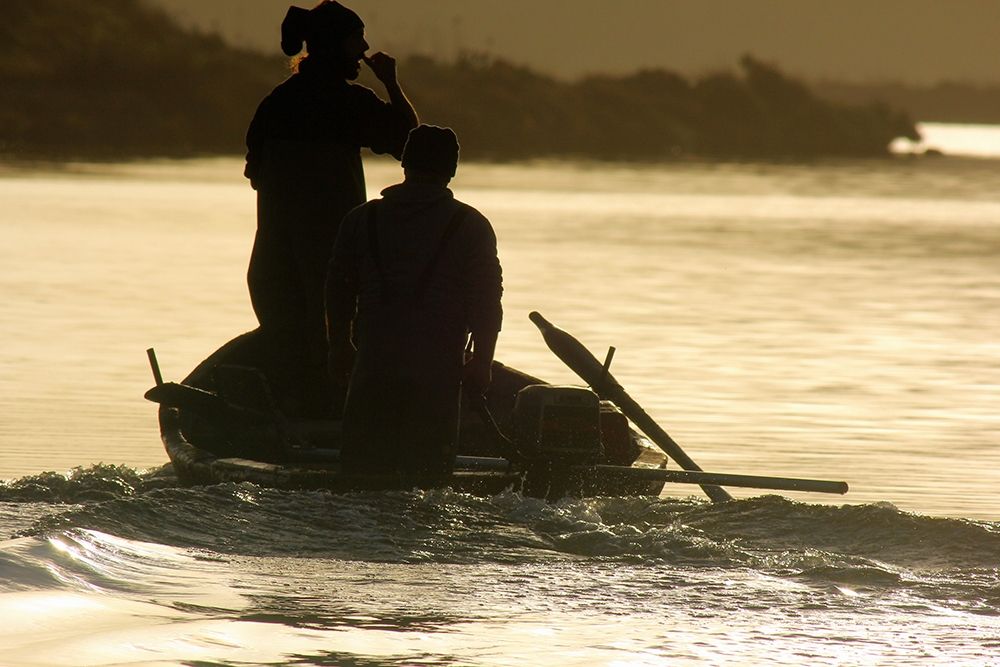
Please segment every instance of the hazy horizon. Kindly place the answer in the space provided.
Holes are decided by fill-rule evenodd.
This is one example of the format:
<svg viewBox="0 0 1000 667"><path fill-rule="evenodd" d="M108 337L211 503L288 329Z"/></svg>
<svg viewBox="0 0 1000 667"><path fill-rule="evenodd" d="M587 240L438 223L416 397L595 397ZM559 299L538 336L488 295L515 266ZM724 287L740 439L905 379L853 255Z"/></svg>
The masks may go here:
<svg viewBox="0 0 1000 667"><path fill-rule="evenodd" d="M424 53L449 59L464 51L488 53L560 77L573 78L592 73L618 74L646 67L662 67L690 75L733 66L746 52L809 80L829 79L856 82L898 82L925 85L946 81L1000 85L995 63L1000 59L1000 41L994 37L1000 14L1000 4L991 0L964 0L960 4L931 0L882 0L876 4L857 0L828 3L815 0L747 0L736 3L723 0L703 0L699 2L624 0L613 7L593 0L552 0L543 4L521 0L494 3L464 0L442 0L420 5L404 0L360 0L347 3L365 18L371 46L401 55ZM168 10L185 24L223 35L231 44L278 53L278 27L290 3L283 0L145 0ZM315 2L294 3L307 8Z"/></svg>

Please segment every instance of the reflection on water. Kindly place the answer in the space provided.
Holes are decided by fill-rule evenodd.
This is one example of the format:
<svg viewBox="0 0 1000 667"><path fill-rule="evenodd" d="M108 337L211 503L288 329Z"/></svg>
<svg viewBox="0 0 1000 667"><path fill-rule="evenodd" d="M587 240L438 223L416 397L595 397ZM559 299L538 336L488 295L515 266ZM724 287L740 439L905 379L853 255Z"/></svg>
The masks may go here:
<svg viewBox="0 0 1000 667"><path fill-rule="evenodd" d="M996 555L1000 536L989 525L911 515L884 505L834 508L771 497L713 505L702 501L608 498L547 503L509 493L482 500L448 491L340 494L274 491L242 483L190 489L172 488L54 511L22 537L0 543L0 638L6 665L213 664L334 665L518 665L801 664L805 654L812 665L916 664L934 654L937 663L980 664L996 647L998 621Z"/></svg>
<svg viewBox="0 0 1000 667"><path fill-rule="evenodd" d="M602 357L607 345L616 345L614 374L704 468L721 471L847 479L853 487L847 502L888 501L924 513L995 519L1000 510L995 490L1000 486L1000 344L994 332L1000 329L1000 196L995 189L1000 163L978 160L905 160L796 165L689 164L650 168L581 164L465 165L456 183L456 193L491 217L497 230L505 273L505 321L497 358L555 382L578 382L547 350L525 315L535 309L578 337ZM177 380L226 339L254 325L244 281L254 224L254 203L237 159L0 171L0 230L6 241L0 249L0 478L100 462L147 466L164 462L153 406L140 398L151 382L143 350L156 345L165 374ZM370 195L399 178L397 165L373 160L368 169Z"/></svg>
<svg viewBox="0 0 1000 667"><path fill-rule="evenodd" d="M897 153L919 153L927 150L936 151L949 155L988 157L1000 157L1000 131L996 125L970 124L918 123L917 126L922 138L920 142L912 142L906 139L896 139L890 148Z"/></svg>

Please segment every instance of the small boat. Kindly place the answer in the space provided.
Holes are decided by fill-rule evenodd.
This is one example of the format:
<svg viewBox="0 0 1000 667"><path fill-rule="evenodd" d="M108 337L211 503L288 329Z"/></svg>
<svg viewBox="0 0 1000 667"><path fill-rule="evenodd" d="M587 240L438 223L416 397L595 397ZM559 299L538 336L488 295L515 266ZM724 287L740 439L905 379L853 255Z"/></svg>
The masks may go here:
<svg viewBox="0 0 1000 667"><path fill-rule="evenodd" d="M338 445L341 423L334 419L295 420L282 415L262 367L266 367L267 348L259 329L237 336L203 361L180 383L163 383L152 349L149 354L157 384L145 397L160 404L159 419L162 440L180 482L195 485L242 481L284 489L327 489L338 492L360 489L409 488L433 484L414 476L389 473L385 475L347 476L340 471ZM643 435L631 427L619 409L583 387L557 387L496 361L484 411L463 400L458 453L454 471L446 484L458 491L489 496L511 488L527 495L551 499L561 497L660 495L665 482L659 478L627 475L627 470L661 470L668 459ZM531 439L531 452L518 452L502 431L516 430L519 419L522 441Z"/></svg>
<svg viewBox="0 0 1000 667"><path fill-rule="evenodd" d="M162 439L179 481L189 484L244 482L285 489L325 489L337 492L366 489L407 489L445 484L461 492L490 496L508 489L549 500L569 496L658 496L666 483L697 484L714 503L734 500L724 486L845 494L849 485L840 481L705 472L626 392L609 371L615 347L610 348L603 365L575 338L533 311L528 317L538 326L548 347L589 386L555 386L494 361L492 385L482 401L463 401L458 450L453 473L446 480L395 470L369 475L346 474L339 464L340 422L334 419L292 419L279 408L283 397L274 395L265 370L272 363L269 346L258 328L231 340L196 367L181 383L163 382L153 349L148 351L156 385L144 396L160 404L159 419ZM682 469L667 469L668 458Z"/></svg>

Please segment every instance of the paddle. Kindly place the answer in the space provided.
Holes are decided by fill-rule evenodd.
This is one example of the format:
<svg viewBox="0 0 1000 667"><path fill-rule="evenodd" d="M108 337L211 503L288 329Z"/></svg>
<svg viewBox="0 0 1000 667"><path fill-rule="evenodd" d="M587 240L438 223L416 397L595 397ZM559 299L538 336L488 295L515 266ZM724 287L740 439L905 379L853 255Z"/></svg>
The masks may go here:
<svg viewBox="0 0 1000 667"><path fill-rule="evenodd" d="M153 375L155 383L158 386L163 384L163 380L160 368L157 359L154 348L148 348L146 351Z"/></svg>
<svg viewBox="0 0 1000 667"><path fill-rule="evenodd" d="M684 471L655 468L636 468L620 466L597 465L592 468L582 466L581 471L585 474L590 470L602 475L617 476L635 480L653 480L674 483L688 483L704 485L725 484L731 486L761 489L818 492L823 493L846 494L849 488L846 482L838 481L775 477L698 471Z"/></svg>
<svg viewBox="0 0 1000 667"><path fill-rule="evenodd" d="M233 405L218 395L192 386L173 382L164 382L154 349L148 347L147 355L156 385L143 394L145 399L172 408L190 410L203 416L232 423L269 424L274 421L273 415L241 406Z"/></svg>
<svg viewBox="0 0 1000 667"><path fill-rule="evenodd" d="M608 371L575 337L551 324L537 312L529 313L529 319L539 328L548 347L572 370L591 386L598 395L615 403L634 424L686 471L703 471L683 450L629 395ZM724 488L711 483L704 483L700 486L713 502L721 502L734 499Z"/></svg>
<svg viewBox="0 0 1000 667"><path fill-rule="evenodd" d="M238 423L248 422L256 424L274 422L274 416L259 411L231 404L216 394L185 384L170 382L162 382L147 391L144 395L145 399L167 407L188 410L208 418Z"/></svg>

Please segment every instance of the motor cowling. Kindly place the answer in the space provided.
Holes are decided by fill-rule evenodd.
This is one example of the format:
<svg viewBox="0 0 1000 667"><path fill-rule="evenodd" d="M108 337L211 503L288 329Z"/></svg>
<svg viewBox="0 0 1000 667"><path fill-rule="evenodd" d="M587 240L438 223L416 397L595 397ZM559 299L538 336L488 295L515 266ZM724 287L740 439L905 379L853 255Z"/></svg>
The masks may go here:
<svg viewBox="0 0 1000 667"><path fill-rule="evenodd" d="M514 433L519 449L532 458L556 464L573 465L584 465L598 463L603 456L600 401L596 393L587 388L555 385L530 385L521 389L516 396L513 414Z"/></svg>
<svg viewBox="0 0 1000 667"><path fill-rule="evenodd" d="M641 454L640 446L632 434L628 420L621 410L612 401L600 400L600 424L604 454L602 462L612 465L631 466Z"/></svg>

